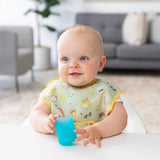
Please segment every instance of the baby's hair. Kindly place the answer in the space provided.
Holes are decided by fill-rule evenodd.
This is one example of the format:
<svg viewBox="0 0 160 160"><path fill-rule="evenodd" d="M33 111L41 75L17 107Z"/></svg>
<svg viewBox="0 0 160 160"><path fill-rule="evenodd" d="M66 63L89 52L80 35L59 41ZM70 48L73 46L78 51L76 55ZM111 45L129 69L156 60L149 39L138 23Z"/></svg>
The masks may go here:
<svg viewBox="0 0 160 160"><path fill-rule="evenodd" d="M103 49L103 41L101 36L99 32L92 28L92 27L84 25L76 25L71 27L67 29L66 29L64 33L72 31L75 31L80 33L87 32L93 34L97 40L97 41L99 44L101 56L105 55L104 54Z"/></svg>

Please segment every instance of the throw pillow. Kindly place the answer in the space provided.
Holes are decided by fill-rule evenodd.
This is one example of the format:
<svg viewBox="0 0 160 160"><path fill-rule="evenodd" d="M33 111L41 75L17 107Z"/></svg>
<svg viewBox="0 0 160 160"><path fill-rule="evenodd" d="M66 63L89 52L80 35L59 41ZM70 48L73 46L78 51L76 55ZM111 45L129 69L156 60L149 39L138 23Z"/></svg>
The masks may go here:
<svg viewBox="0 0 160 160"><path fill-rule="evenodd" d="M155 16L151 21L150 24L150 40L153 44L154 43L160 44L160 15Z"/></svg>
<svg viewBox="0 0 160 160"><path fill-rule="evenodd" d="M127 15L123 23L122 29L122 33L123 41L126 43L133 45L140 45L145 43L147 39L148 31L148 24L147 19L145 13L132 13L131 15L131 13Z"/></svg>

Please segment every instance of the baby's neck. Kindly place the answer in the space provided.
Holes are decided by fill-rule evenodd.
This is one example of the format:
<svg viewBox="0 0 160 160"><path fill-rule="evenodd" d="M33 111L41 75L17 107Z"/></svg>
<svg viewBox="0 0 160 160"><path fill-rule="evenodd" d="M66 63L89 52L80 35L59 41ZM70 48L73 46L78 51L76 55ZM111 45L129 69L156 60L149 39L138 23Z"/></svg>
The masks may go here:
<svg viewBox="0 0 160 160"><path fill-rule="evenodd" d="M97 81L97 79L95 77L92 81L82 86L76 86L69 84L67 84L73 87L80 88L81 88L95 84Z"/></svg>

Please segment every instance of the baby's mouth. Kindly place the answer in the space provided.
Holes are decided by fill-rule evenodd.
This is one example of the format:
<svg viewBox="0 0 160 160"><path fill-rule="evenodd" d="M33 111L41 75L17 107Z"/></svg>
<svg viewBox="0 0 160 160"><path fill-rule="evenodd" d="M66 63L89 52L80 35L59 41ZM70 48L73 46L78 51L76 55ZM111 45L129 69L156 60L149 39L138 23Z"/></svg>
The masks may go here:
<svg viewBox="0 0 160 160"><path fill-rule="evenodd" d="M83 73L73 72L68 75L75 76L75 77L78 76L83 75L81 74Z"/></svg>

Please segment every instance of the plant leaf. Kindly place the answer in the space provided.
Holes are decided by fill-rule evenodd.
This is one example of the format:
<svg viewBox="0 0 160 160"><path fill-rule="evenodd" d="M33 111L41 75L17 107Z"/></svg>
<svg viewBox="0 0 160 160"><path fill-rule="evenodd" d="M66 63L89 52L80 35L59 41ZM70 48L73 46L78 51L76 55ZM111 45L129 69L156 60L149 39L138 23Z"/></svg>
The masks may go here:
<svg viewBox="0 0 160 160"><path fill-rule="evenodd" d="M51 15L60 16L60 13L52 12L50 12Z"/></svg>
<svg viewBox="0 0 160 160"><path fill-rule="evenodd" d="M50 31L52 32L56 31L56 28L46 25L42 25L45 27Z"/></svg>
<svg viewBox="0 0 160 160"><path fill-rule="evenodd" d="M24 14L25 15L30 14L28 13L33 12L33 9L31 9L27 10Z"/></svg>
<svg viewBox="0 0 160 160"><path fill-rule="evenodd" d="M60 4L60 0L47 0L45 1L49 4L47 5L51 7L52 6L59 5Z"/></svg>
<svg viewBox="0 0 160 160"><path fill-rule="evenodd" d="M42 0L29 0L31 1L38 2L38 3L42 3Z"/></svg>
<svg viewBox="0 0 160 160"><path fill-rule="evenodd" d="M41 10L41 16L45 18L49 17L51 12L50 12L49 8L45 8L42 12Z"/></svg>

